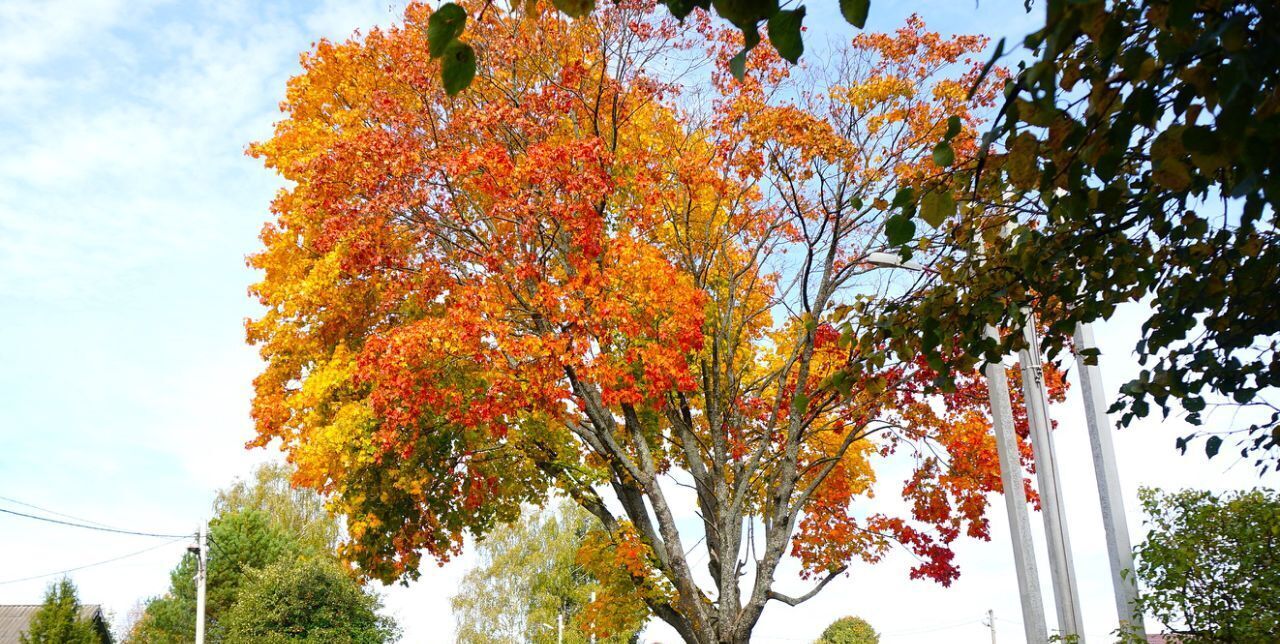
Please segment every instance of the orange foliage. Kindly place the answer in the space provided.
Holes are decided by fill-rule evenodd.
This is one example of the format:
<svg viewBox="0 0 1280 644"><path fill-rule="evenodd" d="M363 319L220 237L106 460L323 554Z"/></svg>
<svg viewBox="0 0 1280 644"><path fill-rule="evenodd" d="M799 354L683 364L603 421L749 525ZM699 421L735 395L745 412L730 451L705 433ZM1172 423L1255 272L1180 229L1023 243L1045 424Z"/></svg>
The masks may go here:
<svg viewBox="0 0 1280 644"><path fill-rule="evenodd" d="M298 468L297 481L330 495L351 528L344 554L372 577L415 577L422 550L444 561L461 547L463 536L518 517L520 505L563 492L592 509L607 525L583 561L647 603L691 615L710 603L692 583L678 536L655 528L633 508L616 522L595 499L606 488L641 495L660 516L666 504L656 478L689 472L722 500L702 509L710 523L730 505L788 538L799 516L791 548L810 574L839 569L853 559L879 560L893 540L907 545L922 561L911 574L949 583L958 574L949 545L961 534L986 538L986 494L1000 489L982 382L970 374L954 394L930 392L935 375L924 361L890 365L834 329L838 310L875 292L865 255L881 245L888 198L896 186L946 182L948 172L929 162L929 149L955 114L965 126L952 142L960 166L973 158L976 110L996 96L990 82L971 104L963 100L983 38L940 38L914 17L899 33L855 38L830 82L791 71L768 47L754 50L744 82L730 80L721 51L737 51L739 37L692 18L684 27L650 13L652 1L629 0L604 6L588 19L570 22L543 8L527 14L472 10L466 36L488 62L466 93L446 98L426 46L427 4L411 4L402 26L315 46L290 84L274 136L249 150L291 183L278 194L251 265L264 273L253 292L267 309L247 330L267 362L255 385L256 446L278 442ZM673 50L722 61L712 73L712 111L704 119L663 72ZM912 469L900 492L910 505L905 517L868 513L858 503L875 492L877 464L898 453Z"/></svg>

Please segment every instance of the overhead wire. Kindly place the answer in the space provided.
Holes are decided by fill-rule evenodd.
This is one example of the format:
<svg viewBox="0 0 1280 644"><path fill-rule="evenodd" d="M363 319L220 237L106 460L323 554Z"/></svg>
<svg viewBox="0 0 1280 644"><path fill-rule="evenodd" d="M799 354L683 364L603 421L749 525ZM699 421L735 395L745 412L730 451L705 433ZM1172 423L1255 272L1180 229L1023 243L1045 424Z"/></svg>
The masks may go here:
<svg viewBox="0 0 1280 644"><path fill-rule="evenodd" d="M169 541L137 551L100 561L63 570L25 577L5 580L0 581L0 585L5 585L23 582L53 576L66 574L72 572L116 562L128 558L136 556L174 544L187 538L190 535L184 535Z"/></svg>
<svg viewBox="0 0 1280 644"><path fill-rule="evenodd" d="M0 501L8 502L41 511L46 513L81 522L110 528L104 523L56 511L6 496L0 496Z"/></svg>
<svg viewBox="0 0 1280 644"><path fill-rule="evenodd" d="M881 634L881 637L905 637L925 634L938 631L953 629L973 624L980 624L981 620L968 620L962 622L918 629L886 633Z"/></svg>
<svg viewBox="0 0 1280 644"><path fill-rule="evenodd" d="M105 532L130 535L163 538L189 538L192 534L174 534L139 531L108 527L104 525L91 525L87 523L79 523L46 517L0 508L0 513L4 513L22 517L62 525Z"/></svg>

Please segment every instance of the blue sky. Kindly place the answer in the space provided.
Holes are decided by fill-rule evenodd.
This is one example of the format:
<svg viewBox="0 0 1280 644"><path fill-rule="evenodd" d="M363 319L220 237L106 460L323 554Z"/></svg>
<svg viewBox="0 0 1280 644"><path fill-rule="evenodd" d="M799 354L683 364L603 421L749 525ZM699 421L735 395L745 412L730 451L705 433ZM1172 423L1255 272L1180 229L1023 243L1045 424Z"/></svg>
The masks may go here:
<svg viewBox="0 0 1280 644"><path fill-rule="evenodd" d="M246 143L268 136L286 79L298 69L298 54L320 37L342 38L361 28L390 24L401 11L403 0L327 0L315 2L76 0L40 3L0 0L0 332L0 496L125 528L170 533L192 531L208 513L213 491L273 454L241 447L252 434L247 408L258 357L243 341L242 321L257 311L245 289L256 277L244 266L280 181L242 153ZM963 544L959 555L965 576L950 590L906 579L907 560L893 557L877 568L858 567L803 608L769 607L758 631L759 641L808 641L839 614L867 616L892 642L983 641L989 634L977 621L994 607L1002 641L1019 641L1018 607L1003 511L993 507L993 542ZM0 603L35 603L49 578L11 584L4 581L93 563L164 542L150 539L81 531L0 514ZM1105 634L1115 619L1083 419L1076 393L1053 414L1061 424L1057 439L1089 634ZM1117 436L1133 532L1140 534L1134 498L1138 485L1229 488L1258 482L1246 464L1177 456L1171 445L1181 428L1152 421ZM912 9L939 31L1020 37L1035 23L1018 2L877 1L868 28L895 29ZM103 603L121 619L138 600L162 592L184 543L171 543L144 555L71 574L86 602ZM406 642L448 641L452 626L447 599L471 559L465 557L441 569L429 563L414 586L387 590L388 606L406 628ZM1136 339L1142 311L1135 306L1098 330L1111 391L1137 369L1129 353ZM810 2L809 47L854 33L836 16L833 2ZM787 579L783 589L801 589L800 581ZM0 500L0 507L22 511L22 507ZM661 628L650 636L673 641Z"/></svg>

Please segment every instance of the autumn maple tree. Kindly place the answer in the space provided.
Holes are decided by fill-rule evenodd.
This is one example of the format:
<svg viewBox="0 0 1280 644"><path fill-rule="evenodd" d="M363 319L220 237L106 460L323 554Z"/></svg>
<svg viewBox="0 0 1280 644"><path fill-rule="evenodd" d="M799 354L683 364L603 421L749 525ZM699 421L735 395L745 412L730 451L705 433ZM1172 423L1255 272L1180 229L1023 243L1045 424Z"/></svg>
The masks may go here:
<svg viewBox="0 0 1280 644"><path fill-rule="evenodd" d="M941 388L935 364L860 341L849 321L911 285L868 263L868 256L915 229L899 210L918 201L939 227L957 207L950 176L975 160L976 111L996 100L996 76L969 101L985 39L937 36L915 18L895 34L858 35L819 71L791 66L771 48L753 49L736 81L724 54L742 50L742 36L695 14L680 25L646 1L622 1L571 22L548 8L492 13L466 3L468 43L487 60L466 92L449 97L427 42L432 9L411 4L402 25L316 46L290 84L275 135L250 150L287 179L251 264L265 274L253 290L267 310L247 328L266 360L253 403L259 446L277 440L298 468L296 482L323 491L349 520L344 555L364 574L386 580L417 577L422 552L446 561L472 536L520 518L522 506L565 495L590 512L600 525L578 555L606 590L585 612L598 635L634 617L635 600L691 642L745 642L768 602L802 603L855 560L876 561L900 543L919 559L910 576L949 584L959 573L951 545L962 535L987 538L987 494L1001 488L983 381L975 374L956 374ZM893 458L909 466L902 515L869 512L864 502L877 488L877 465ZM814 591L794 598L772 588L777 565L788 552L799 559ZM691 538L672 490L692 487L701 534ZM695 570L689 553L705 548L705 570Z"/></svg>

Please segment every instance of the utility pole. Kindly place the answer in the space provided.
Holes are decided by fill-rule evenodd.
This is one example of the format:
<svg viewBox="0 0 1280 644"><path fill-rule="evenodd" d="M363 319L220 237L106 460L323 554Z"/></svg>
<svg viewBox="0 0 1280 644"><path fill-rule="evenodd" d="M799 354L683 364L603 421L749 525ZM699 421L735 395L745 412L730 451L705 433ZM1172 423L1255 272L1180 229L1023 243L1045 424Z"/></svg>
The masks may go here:
<svg viewBox="0 0 1280 644"><path fill-rule="evenodd" d="M1014 559L1020 596L1025 636L1028 644L1045 644L1048 638L1042 598L1028 514L1020 453L1014 428L1011 401L1004 364L998 362L985 365L983 372L987 383L992 417L992 423L1000 466L1004 496L1014 553ZM998 332L992 327L987 327L988 336L998 339Z"/></svg>
<svg viewBox="0 0 1280 644"><path fill-rule="evenodd" d="M195 549L197 556L197 570L196 575L197 597L195 634L195 644L204 644L205 640L206 583L207 579L207 543L206 526L202 524L198 531L197 544Z"/></svg>
<svg viewBox="0 0 1280 644"><path fill-rule="evenodd" d="M1023 330L1027 348L1019 351L1024 387L1024 400L1030 427L1051 569L1051 575L1059 626L1064 635L1078 637L1083 641L1083 627L1078 590L1071 555L1071 550L1051 428L1035 316L1028 312Z"/></svg>
<svg viewBox="0 0 1280 644"><path fill-rule="evenodd" d="M590 636L590 644L596 644L596 638L594 632L594 623L592 623L592 633ZM596 600L596 594L593 590L590 597L590 602L594 604Z"/></svg>
<svg viewBox="0 0 1280 644"><path fill-rule="evenodd" d="M1138 607L1132 552L1111 434L1112 427L1107 414L1106 398L1098 364L1087 364L1087 355L1097 348L1091 323L1078 323L1075 332L1075 351L1086 412L1086 421L1089 435L1111 569L1114 596L1121 629L1134 629L1139 637L1145 638L1145 625L1141 611Z"/></svg>
<svg viewBox="0 0 1280 644"><path fill-rule="evenodd" d="M991 640L992 644L997 644L997 638L994 617L994 609L989 609L987 613L987 617L984 625L989 627L991 634Z"/></svg>

